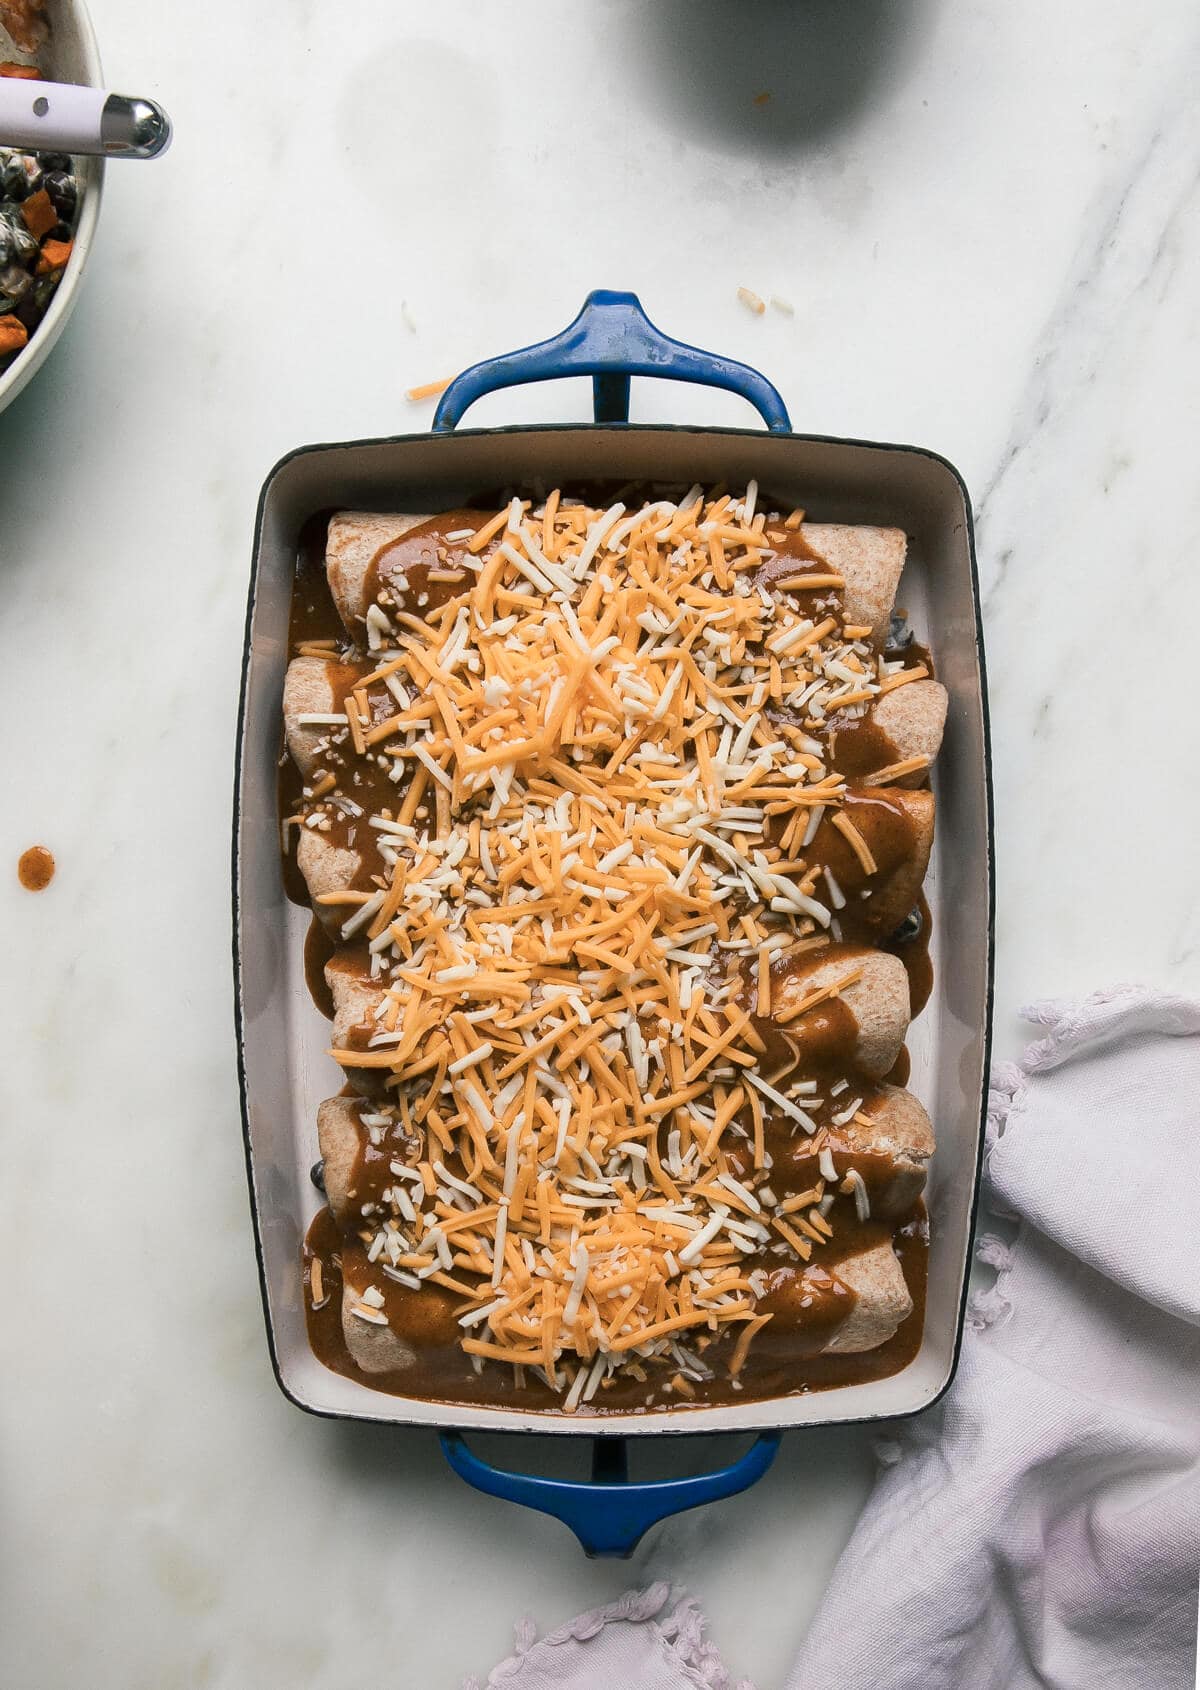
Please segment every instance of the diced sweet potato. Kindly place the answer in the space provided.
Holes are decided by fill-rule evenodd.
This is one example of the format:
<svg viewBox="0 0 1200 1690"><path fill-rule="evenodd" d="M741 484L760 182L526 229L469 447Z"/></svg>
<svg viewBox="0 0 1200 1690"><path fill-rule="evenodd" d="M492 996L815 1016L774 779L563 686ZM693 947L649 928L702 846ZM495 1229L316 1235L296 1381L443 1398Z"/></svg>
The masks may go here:
<svg viewBox="0 0 1200 1690"><path fill-rule="evenodd" d="M37 265L37 274L44 274L62 269L66 264L73 247L73 240L62 241L49 239L43 243Z"/></svg>
<svg viewBox="0 0 1200 1690"><path fill-rule="evenodd" d="M51 200L47 191L43 188L30 196L21 205L22 218L30 232L40 240L56 226L59 220L58 213Z"/></svg>
<svg viewBox="0 0 1200 1690"><path fill-rule="evenodd" d="M0 357L6 356L20 350L26 345L28 338L28 331L15 315L10 314L0 317Z"/></svg>
<svg viewBox="0 0 1200 1690"><path fill-rule="evenodd" d="M35 51L47 37L47 21L45 15L45 0L0 0L0 24L8 33L17 49L26 53Z"/></svg>

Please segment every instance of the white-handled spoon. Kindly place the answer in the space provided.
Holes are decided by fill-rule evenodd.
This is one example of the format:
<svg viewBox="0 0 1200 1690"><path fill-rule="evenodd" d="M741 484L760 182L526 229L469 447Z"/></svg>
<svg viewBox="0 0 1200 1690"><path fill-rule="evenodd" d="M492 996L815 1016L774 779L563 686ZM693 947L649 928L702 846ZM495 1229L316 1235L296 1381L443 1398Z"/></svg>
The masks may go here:
<svg viewBox="0 0 1200 1690"><path fill-rule="evenodd" d="M15 77L0 77L0 144L22 149L131 158L151 158L163 154L170 142L172 131L170 120L160 105L148 99L125 96L90 87Z"/></svg>

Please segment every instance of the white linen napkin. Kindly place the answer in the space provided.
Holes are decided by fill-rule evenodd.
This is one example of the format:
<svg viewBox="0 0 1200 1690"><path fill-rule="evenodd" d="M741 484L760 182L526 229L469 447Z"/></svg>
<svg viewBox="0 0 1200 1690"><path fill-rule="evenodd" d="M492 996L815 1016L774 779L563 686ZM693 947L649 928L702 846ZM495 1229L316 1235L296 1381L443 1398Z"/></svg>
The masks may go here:
<svg viewBox="0 0 1200 1690"><path fill-rule="evenodd" d="M973 1689L1183 1690L1193 1684L1200 1518L1200 1003L1123 987L1076 1004L1044 1003L1024 1012L1046 1035L992 1078L986 1196L992 1210L1020 1221L1014 1244L984 1234L981 1252L999 1271L995 1288L975 1299L956 1383L941 1409L898 1427L887 1466L842 1557L789 1681L789 1690L918 1690L969 1683Z"/></svg>
<svg viewBox="0 0 1200 1690"><path fill-rule="evenodd" d="M747 1680L733 1685L714 1646L703 1638L703 1619L695 1601L685 1596L667 1613L672 1587L661 1581L640 1592L629 1592L618 1601L582 1615L536 1642L532 1621L521 1621L516 1628L516 1653L496 1667L486 1680L487 1686L513 1690L697 1690L754 1690ZM468 1678L462 1690L479 1690L478 1680Z"/></svg>
<svg viewBox="0 0 1200 1690"><path fill-rule="evenodd" d="M1018 1222L1012 1242L985 1232L979 1252L997 1271L996 1284L974 1298L956 1384L938 1409L892 1428L878 1448L885 1465L794 1665L787 1690L1177 1690L1193 1685L1200 1534L1200 1002L1124 986L1077 1004L1043 1003L1025 1012L1045 1036L992 1077L985 1196L992 1213ZM527 1630L520 1651L486 1680L507 1690L608 1690L628 1683L652 1690L727 1689L730 1683L693 1603L684 1602L664 1620L668 1589L661 1584L577 1621L538 1643Z"/></svg>

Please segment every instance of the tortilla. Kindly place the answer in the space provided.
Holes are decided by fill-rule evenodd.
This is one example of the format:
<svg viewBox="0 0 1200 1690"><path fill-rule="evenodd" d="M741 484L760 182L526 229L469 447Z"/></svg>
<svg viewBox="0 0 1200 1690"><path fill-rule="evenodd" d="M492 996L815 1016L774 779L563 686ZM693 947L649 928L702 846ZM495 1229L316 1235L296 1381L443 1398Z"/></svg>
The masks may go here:
<svg viewBox="0 0 1200 1690"><path fill-rule="evenodd" d="M362 1319L351 1311L360 1298L347 1276L343 1284L342 1313L343 1330L348 1351L359 1368L368 1373L402 1372L420 1363L427 1368L429 1351L456 1347L463 1334L455 1319L454 1308L462 1306L462 1299L438 1285L425 1283L418 1292L398 1285L392 1288L390 1315L396 1325L383 1325Z"/></svg>
<svg viewBox="0 0 1200 1690"><path fill-rule="evenodd" d="M428 514L384 514L356 511L340 511L330 519L326 547L326 569L331 592L338 612L351 638L364 645L364 620L368 606L366 588L370 567L377 554L412 529L432 519Z"/></svg>
<svg viewBox="0 0 1200 1690"><path fill-rule="evenodd" d="M948 705L947 691L937 680L912 681L895 688L880 699L868 713L868 719L890 742L892 749L891 761L897 763L917 756L931 763L937 757L943 737ZM896 784L907 787L920 784L926 777L926 771L922 769L900 779Z"/></svg>
<svg viewBox="0 0 1200 1690"><path fill-rule="evenodd" d="M814 991L832 985L854 970L861 970L860 977L838 994L853 1017L857 1030L851 1058L854 1068L868 1078L880 1078L894 1066L910 1022L908 977L902 962L891 954L866 947L840 945L833 957L799 955L791 959L785 951L772 972L772 1019L778 1019ZM797 1043L801 1068L820 1063L830 1042L837 1043L840 1029L830 1022L828 1001L787 1024L787 1033Z"/></svg>
<svg viewBox="0 0 1200 1690"><path fill-rule="evenodd" d="M319 1145L324 1165L323 1171L324 1187L328 1203L340 1227L353 1224L355 1218L351 1212L354 1175L364 1134L359 1115L359 1101L343 1095L324 1100L318 1107L317 1124Z"/></svg>
<svg viewBox="0 0 1200 1690"><path fill-rule="evenodd" d="M906 813L914 831L914 846L911 853L884 882L876 887L864 907L866 918L873 929L881 934L890 934L896 929L918 902L928 867L934 834L935 801L932 793L926 789L912 790L891 788L873 789L896 802Z"/></svg>
<svg viewBox="0 0 1200 1690"><path fill-rule="evenodd" d="M845 1109L859 1102L854 1116L843 1124L827 1126L824 1144L832 1156L838 1186L851 1169L864 1181L872 1220L890 1220L909 1214L924 1190L928 1162L935 1149L933 1127L922 1105L908 1090L884 1083L857 1092L851 1084L837 1099ZM810 1140L799 1134L775 1149L771 1186L781 1199L813 1186L823 1174ZM748 1153L736 1149L730 1159L739 1175L748 1164Z"/></svg>
<svg viewBox="0 0 1200 1690"><path fill-rule="evenodd" d="M368 886L359 884L364 874L365 865L359 853L347 847L333 844L316 829L300 828L296 849L297 864L307 886L313 910L328 933L335 939L339 938L341 927L355 911L353 906L346 904L322 904L317 901L321 894L342 892L350 888L369 890Z"/></svg>
<svg viewBox="0 0 1200 1690"><path fill-rule="evenodd" d="M310 780L325 763L324 744L336 728L323 724L304 725L299 718L309 714L327 715L338 711L335 676L347 667L321 657L302 657L291 660L285 677L283 705L285 744L303 776ZM320 829L301 826L296 845L296 862L306 883L314 912L332 937L338 937L341 926L353 911L349 905L323 905L317 902L319 895L350 890L375 891L366 874L363 855L349 846L335 844Z"/></svg>
<svg viewBox="0 0 1200 1690"><path fill-rule="evenodd" d="M312 714L326 715L340 712L333 685L333 664L325 658L300 656L292 659L286 671L283 694L283 709L285 744L302 775L309 780L323 761L320 750L337 728L330 724L303 725L298 718Z"/></svg>
<svg viewBox="0 0 1200 1690"><path fill-rule="evenodd" d="M885 638L906 556L906 536L902 530L865 525L805 524L799 530L804 541L836 574L843 576L842 603L846 622L869 626L875 639Z"/></svg>
<svg viewBox="0 0 1200 1690"><path fill-rule="evenodd" d="M855 1353L875 1349L893 1337L900 1324L912 1312L913 1304L899 1260L890 1244L882 1244L836 1263L832 1270L835 1276L856 1295L856 1303L825 1346L824 1353L833 1354Z"/></svg>
<svg viewBox="0 0 1200 1690"><path fill-rule="evenodd" d="M818 1273L823 1263L793 1272L769 1287L757 1305L773 1317L758 1342L765 1340L773 1347L787 1345L788 1335L812 1326L813 1313L805 1304L813 1297L819 1310L823 1298L818 1286L823 1283L825 1299L829 1294L828 1273L854 1296L845 1300L835 1287L832 1295L851 1304L817 1353L836 1354L872 1350L890 1339L913 1306L898 1258L889 1242L883 1241L846 1257ZM816 1318L828 1315L828 1305Z"/></svg>
<svg viewBox="0 0 1200 1690"><path fill-rule="evenodd" d="M894 931L918 902L928 865L934 836L935 800L928 789L912 790L889 785L884 787L856 786L848 788L848 797L862 804L877 805L907 818L911 837L902 856L896 857L894 844L891 859L881 862L877 874L869 876L848 841L833 823L838 810L827 811L805 858L830 869L858 920L882 938ZM850 820L856 819L856 803L850 801L843 807ZM859 901L859 892L869 890L869 899Z"/></svg>
<svg viewBox="0 0 1200 1690"><path fill-rule="evenodd" d="M934 1130L928 1114L917 1098L907 1089L892 1085L879 1085L860 1111L872 1123L868 1126L854 1119L830 1132L829 1145L839 1175L856 1166L865 1181L872 1218L896 1218L911 1210L925 1188L928 1161L935 1150Z"/></svg>
<svg viewBox="0 0 1200 1690"><path fill-rule="evenodd" d="M334 1002L334 1017L331 1032L332 1048L353 1049L353 1031L365 1027L375 1031L375 1011L383 997L380 986L343 954L334 956L325 968L325 977ZM389 1071L385 1069L348 1067L343 1070L349 1083L362 1095L379 1096L384 1090Z"/></svg>

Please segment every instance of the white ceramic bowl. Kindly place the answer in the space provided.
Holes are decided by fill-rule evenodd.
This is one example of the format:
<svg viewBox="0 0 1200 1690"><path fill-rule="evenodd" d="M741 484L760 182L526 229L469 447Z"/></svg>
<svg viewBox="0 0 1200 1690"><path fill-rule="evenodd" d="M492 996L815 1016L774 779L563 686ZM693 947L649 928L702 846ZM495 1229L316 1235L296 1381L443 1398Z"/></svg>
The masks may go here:
<svg viewBox="0 0 1200 1690"><path fill-rule="evenodd" d="M33 377L54 346L76 302L98 221L103 177L103 159L81 157L74 162L81 197L72 253L47 311L26 346L0 376L0 411L11 402ZM49 23L49 38L35 56L17 52L0 27L0 58L29 61L32 57L51 80L102 87L102 75L97 46L90 18L82 0L48 0L46 11Z"/></svg>

